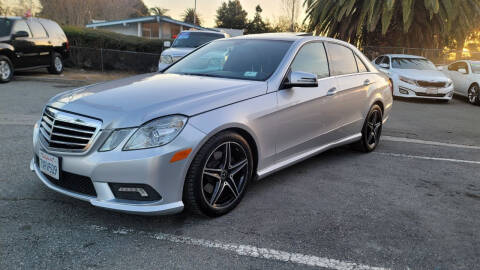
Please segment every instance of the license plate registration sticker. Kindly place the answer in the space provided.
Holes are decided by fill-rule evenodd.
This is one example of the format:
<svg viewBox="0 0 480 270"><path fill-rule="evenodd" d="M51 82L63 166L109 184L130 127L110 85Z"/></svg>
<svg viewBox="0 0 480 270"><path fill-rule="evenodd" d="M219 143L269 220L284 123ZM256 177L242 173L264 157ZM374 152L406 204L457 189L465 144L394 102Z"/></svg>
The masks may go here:
<svg viewBox="0 0 480 270"><path fill-rule="evenodd" d="M40 171L45 174L50 176L58 180L59 180L59 170L60 172L59 163L59 158L41 151L39 153L39 161Z"/></svg>

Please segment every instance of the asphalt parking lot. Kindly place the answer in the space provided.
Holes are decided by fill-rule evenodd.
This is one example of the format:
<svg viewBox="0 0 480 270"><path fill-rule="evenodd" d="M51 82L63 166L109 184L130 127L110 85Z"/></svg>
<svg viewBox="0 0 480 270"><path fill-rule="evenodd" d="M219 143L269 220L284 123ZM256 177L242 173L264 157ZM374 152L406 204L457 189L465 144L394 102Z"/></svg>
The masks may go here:
<svg viewBox="0 0 480 270"><path fill-rule="evenodd" d="M39 116L46 101L57 93L78 86L78 82L43 82L16 80L0 87L0 269L179 269L184 268L207 269L258 269L262 268L283 269L480 269L480 107L469 105L464 99L454 99L449 104L433 102L396 100L390 120L384 127L383 140L375 153L362 154L345 147L332 150L291 167L251 185L243 201L231 214L215 219L196 217L183 213L172 216L144 217L106 211L50 191L39 182L28 167L32 154L32 125Z"/></svg>

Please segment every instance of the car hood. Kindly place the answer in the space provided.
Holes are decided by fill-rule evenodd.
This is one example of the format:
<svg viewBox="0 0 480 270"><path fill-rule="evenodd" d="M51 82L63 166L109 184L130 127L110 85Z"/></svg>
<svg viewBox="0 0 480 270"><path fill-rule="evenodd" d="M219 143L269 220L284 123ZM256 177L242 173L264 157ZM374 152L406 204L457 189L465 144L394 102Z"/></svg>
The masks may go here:
<svg viewBox="0 0 480 270"><path fill-rule="evenodd" d="M134 127L156 118L168 115L179 114L190 116L257 96L265 94L267 89L267 83L263 82L231 79L195 76L171 74L146 74L95 85L88 86L62 93L52 98L49 102L49 106L59 109L103 120L103 129Z"/></svg>
<svg viewBox="0 0 480 270"><path fill-rule="evenodd" d="M163 55L168 55L176 57L182 57L191 52L196 49L194 48L170 48L168 49L163 51L162 54Z"/></svg>
<svg viewBox="0 0 480 270"><path fill-rule="evenodd" d="M411 79L417 80L432 81L436 81L445 82L449 80L449 78L442 72L438 70L427 70L405 69L393 69L395 73L399 75L400 76L404 76Z"/></svg>

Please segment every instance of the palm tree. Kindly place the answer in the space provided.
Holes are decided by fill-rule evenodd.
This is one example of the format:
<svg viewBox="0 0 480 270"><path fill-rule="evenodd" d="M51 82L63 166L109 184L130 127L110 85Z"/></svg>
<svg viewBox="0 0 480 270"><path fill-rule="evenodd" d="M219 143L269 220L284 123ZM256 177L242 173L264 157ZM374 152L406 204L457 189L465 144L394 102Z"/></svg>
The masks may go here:
<svg viewBox="0 0 480 270"><path fill-rule="evenodd" d="M152 15L157 16L165 16L166 14L169 10L169 9L157 7L153 7L149 9L149 13Z"/></svg>
<svg viewBox="0 0 480 270"><path fill-rule="evenodd" d="M304 4L307 8L307 18L309 31L345 40L358 45L379 45L402 46L430 48L443 46L447 39L460 38L471 32L476 25L477 18L480 13L480 0L339 0L305 0Z"/></svg>
<svg viewBox="0 0 480 270"><path fill-rule="evenodd" d="M198 13L197 14L193 8L187 8L184 13L182 19L185 22L193 24L195 23L196 25L201 26L201 20ZM195 17L195 22L194 19L194 15Z"/></svg>

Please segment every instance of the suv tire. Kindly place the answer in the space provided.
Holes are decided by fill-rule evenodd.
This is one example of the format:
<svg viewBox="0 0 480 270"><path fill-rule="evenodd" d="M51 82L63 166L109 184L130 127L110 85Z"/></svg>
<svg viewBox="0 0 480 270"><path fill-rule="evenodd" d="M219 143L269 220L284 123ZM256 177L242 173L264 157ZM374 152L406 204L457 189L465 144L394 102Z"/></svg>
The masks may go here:
<svg viewBox="0 0 480 270"><path fill-rule="evenodd" d="M60 54L55 52L55 53L52 54L51 64L49 68L48 69L49 73L54 74L60 74L63 72L64 68L63 60Z"/></svg>
<svg viewBox="0 0 480 270"><path fill-rule="evenodd" d="M9 82L13 78L14 70L12 63L8 57L3 55L0 55L0 83L5 83Z"/></svg>

